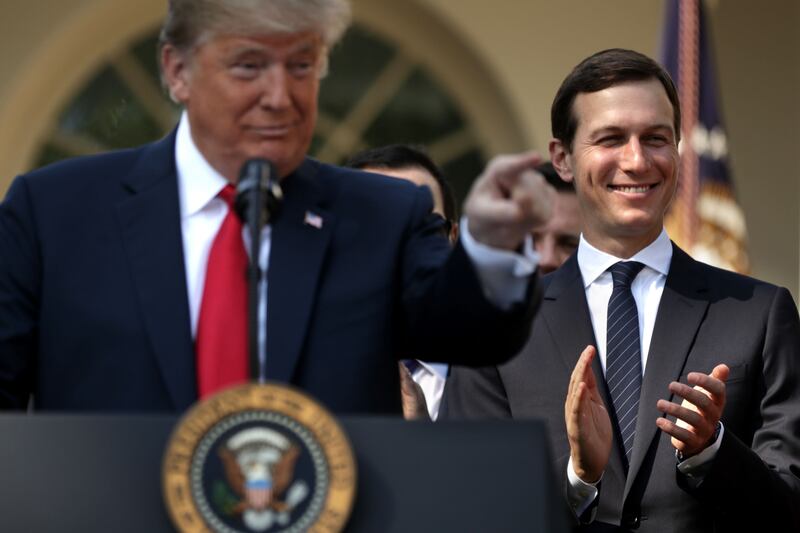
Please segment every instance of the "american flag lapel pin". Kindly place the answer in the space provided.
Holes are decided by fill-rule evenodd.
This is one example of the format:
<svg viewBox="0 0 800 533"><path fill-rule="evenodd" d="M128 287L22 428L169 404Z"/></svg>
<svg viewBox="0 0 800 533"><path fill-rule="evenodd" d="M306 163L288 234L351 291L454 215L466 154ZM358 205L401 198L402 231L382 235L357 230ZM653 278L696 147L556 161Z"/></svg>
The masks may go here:
<svg viewBox="0 0 800 533"><path fill-rule="evenodd" d="M317 214L310 211L306 211L304 218L304 224L313 227L317 229L321 229L323 225L323 220L321 216Z"/></svg>

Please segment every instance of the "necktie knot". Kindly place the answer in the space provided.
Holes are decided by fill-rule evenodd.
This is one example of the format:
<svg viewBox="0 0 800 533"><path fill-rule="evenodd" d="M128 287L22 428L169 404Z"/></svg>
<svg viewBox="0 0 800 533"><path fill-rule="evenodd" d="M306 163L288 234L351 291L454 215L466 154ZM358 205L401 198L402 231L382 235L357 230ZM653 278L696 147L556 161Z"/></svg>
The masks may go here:
<svg viewBox="0 0 800 533"><path fill-rule="evenodd" d="M612 275L614 288L621 287L625 287L629 288L638 274L643 268L645 264L635 261L620 261L611 266L609 269Z"/></svg>
<svg viewBox="0 0 800 533"><path fill-rule="evenodd" d="M225 201L230 209L233 209L236 196L236 189L231 183L225 185L223 189L219 192L218 196Z"/></svg>

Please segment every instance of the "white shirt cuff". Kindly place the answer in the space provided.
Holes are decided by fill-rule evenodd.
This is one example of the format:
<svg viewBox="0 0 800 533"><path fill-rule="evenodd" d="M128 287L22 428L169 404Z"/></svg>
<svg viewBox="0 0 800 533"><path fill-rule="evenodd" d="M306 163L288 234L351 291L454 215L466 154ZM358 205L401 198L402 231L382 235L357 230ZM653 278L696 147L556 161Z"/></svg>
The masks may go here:
<svg viewBox="0 0 800 533"><path fill-rule="evenodd" d="M701 480L706 474L711 462L715 457L720 447L724 433L724 426L720 421L720 430L716 440L709 446L701 452L678 463L677 467L681 473L692 479Z"/></svg>
<svg viewBox="0 0 800 533"><path fill-rule="evenodd" d="M488 246L475 240L469 231L467 217L462 217L460 224L461 240L463 247L475 266L485 295L492 303L503 309L509 309L513 304L523 301L527 290L530 276L535 272L539 262L539 256L533 248L533 240L530 235L526 236L521 254Z"/></svg>
<svg viewBox="0 0 800 533"><path fill-rule="evenodd" d="M572 459L570 457L567 468L568 483L567 492L568 501L571 507L577 516L581 516L590 506L599 493L598 485L602 479L602 474L600 479L594 483L587 483L579 478L574 470Z"/></svg>

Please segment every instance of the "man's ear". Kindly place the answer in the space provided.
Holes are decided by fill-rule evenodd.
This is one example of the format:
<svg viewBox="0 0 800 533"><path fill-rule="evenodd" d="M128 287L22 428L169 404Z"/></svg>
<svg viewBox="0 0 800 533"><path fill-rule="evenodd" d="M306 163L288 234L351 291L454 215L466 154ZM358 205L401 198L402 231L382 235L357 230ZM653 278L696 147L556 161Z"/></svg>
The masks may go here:
<svg viewBox="0 0 800 533"><path fill-rule="evenodd" d="M448 236L450 243L454 246L458 239L460 233L459 226L458 222L453 222L451 227L449 236Z"/></svg>
<svg viewBox="0 0 800 533"><path fill-rule="evenodd" d="M562 141L558 139L552 139L549 144L549 151L552 165L561 178L566 182L574 182L574 177L570 155L569 151Z"/></svg>
<svg viewBox="0 0 800 533"><path fill-rule="evenodd" d="M183 104L187 103L189 96L189 90L190 74L188 53L182 52L170 44L165 44L161 51L161 69L164 82L169 93L170 98L176 103Z"/></svg>

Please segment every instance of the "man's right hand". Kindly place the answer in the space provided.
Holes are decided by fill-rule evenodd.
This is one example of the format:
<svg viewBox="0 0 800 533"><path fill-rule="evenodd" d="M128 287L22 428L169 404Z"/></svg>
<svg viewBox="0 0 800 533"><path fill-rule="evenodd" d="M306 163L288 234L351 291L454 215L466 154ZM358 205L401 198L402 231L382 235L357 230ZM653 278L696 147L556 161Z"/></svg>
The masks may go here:
<svg viewBox="0 0 800 533"><path fill-rule="evenodd" d="M464 212L468 220L468 231L476 241L493 248L513 251L519 249L532 228L546 223L551 216L556 194L555 189L547 183L544 177L535 168L542 162L542 158L536 152L498 156L492 159L473 185L464 204Z"/></svg>
<svg viewBox="0 0 800 533"><path fill-rule="evenodd" d="M596 355L596 349L592 346L588 346L582 353L571 376L565 407L565 419L573 468L580 479L587 483L595 483L601 478L609 459L612 442L612 427L608 412L598 390L596 380L591 366L592 360Z"/></svg>

